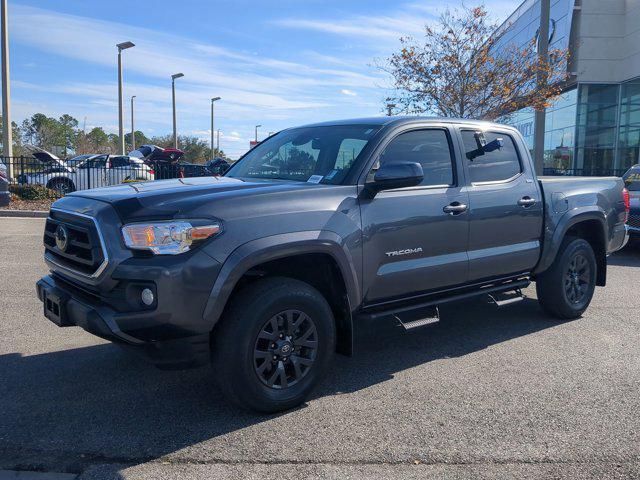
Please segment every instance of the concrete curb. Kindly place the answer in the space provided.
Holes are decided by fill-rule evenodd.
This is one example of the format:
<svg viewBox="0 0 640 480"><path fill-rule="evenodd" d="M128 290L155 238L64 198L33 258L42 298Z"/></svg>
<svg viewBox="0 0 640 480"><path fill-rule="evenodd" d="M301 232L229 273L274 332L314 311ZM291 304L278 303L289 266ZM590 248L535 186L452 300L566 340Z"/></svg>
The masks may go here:
<svg viewBox="0 0 640 480"><path fill-rule="evenodd" d="M47 472L15 471L11 470L0 470L0 480L74 480L78 476L74 474L70 474Z"/></svg>
<svg viewBox="0 0 640 480"><path fill-rule="evenodd" d="M45 211L21 210L10 210L0 209L0 217L15 217L38 218L47 218L49 212Z"/></svg>

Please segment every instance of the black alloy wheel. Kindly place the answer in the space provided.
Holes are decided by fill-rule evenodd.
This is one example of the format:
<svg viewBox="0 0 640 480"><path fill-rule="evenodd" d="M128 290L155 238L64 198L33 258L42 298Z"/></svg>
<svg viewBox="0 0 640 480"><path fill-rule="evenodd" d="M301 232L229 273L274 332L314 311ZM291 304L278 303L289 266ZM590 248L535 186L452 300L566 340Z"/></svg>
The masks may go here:
<svg viewBox="0 0 640 480"><path fill-rule="evenodd" d="M261 382L270 388L283 389L296 385L312 368L316 358L318 346L317 331L314 321L304 312L297 310L286 310L273 316L264 324L259 333L255 343L253 358L254 370Z"/></svg>
<svg viewBox="0 0 640 480"><path fill-rule="evenodd" d="M564 290L568 301L573 304L579 304L583 302L589 289L591 280L591 275L589 263L584 255L580 253L576 253L570 261L567 267L564 277Z"/></svg>

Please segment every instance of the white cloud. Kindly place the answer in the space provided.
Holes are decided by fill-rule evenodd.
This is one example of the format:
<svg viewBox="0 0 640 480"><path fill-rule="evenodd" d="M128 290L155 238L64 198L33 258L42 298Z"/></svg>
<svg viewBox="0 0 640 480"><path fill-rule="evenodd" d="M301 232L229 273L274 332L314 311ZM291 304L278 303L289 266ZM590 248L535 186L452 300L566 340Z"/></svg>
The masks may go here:
<svg viewBox="0 0 640 480"><path fill-rule="evenodd" d="M341 92L340 93L344 95L351 96L357 96L357 93L351 90L347 89L343 89L339 91Z"/></svg>

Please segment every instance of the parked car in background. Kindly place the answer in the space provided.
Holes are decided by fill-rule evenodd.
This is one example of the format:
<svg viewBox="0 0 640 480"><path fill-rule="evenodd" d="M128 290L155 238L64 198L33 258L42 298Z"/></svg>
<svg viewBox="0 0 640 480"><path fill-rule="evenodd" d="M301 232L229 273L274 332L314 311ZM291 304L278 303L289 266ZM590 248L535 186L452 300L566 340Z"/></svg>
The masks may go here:
<svg viewBox="0 0 640 480"><path fill-rule="evenodd" d="M0 160L0 206L7 206L10 202L10 196L8 186L9 186L9 182L7 174L7 167Z"/></svg>
<svg viewBox="0 0 640 480"><path fill-rule="evenodd" d="M216 176L220 176L224 174L230 167L230 163L224 159L219 157L217 157L212 160L209 160L206 164L207 169L211 172L212 175Z"/></svg>
<svg viewBox="0 0 640 480"><path fill-rule="evenodd" d="M17 177L18 184L25 185L40 185L56 191L63 195L74 191L119 184L128 181L147 181L154 180L154 173L150 166L140 159L128 156L101 154L75 157L67 162L49 152L39 149L32 154L39 161L38 168L33 164L17 165L16 168L24 170Z"/></svg>
<svg viewBox="0 0 640 480"><path fill-rule="evenodd" d="M208 176L212 176L213 174L207 166L202 164L198 164L183 162L181 162L175 165L178 173L178 178L201 177Z"/></svg>
<svg viewBox="0 0 640 480"><path fill-rule="evenodd" d="M623 179L629 195L630 209L628 221L629 231L632 236L636 237L640 237L640 164L632 166L623 176Z"/></svg>
<svg viewBox="0 0 640 480"><path fill-rule="evenodd" d="M159 180L161 179L182 178L210 176L214 174L208 169L206 165L183 162L181 160L185 153L181 150L172 148L164 148L154 145L144 145L129 153L129 155L138 158L143 159L145 163L151 166L155 173L155 179Z"/></svg>

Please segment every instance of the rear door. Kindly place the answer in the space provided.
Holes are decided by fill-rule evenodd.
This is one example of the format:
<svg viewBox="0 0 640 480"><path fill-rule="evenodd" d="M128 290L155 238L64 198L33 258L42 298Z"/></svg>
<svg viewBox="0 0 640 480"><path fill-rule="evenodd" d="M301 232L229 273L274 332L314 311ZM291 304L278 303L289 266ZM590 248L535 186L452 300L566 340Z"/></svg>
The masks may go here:
<svg viewBox="0 0 640 480"><path fill-rule="evenodd" d="M107 167L107 159L108 155L98 155L88 159L80 164L74 171L76 188L79 190L102 187L106 185Z"/></svg>
<svg viewBox="0 0 640 480"><path fill-rule="evenodd" d="M470 208L469 213L469 282L529 271L537 264L540 255L543 220L543 203L538 183L532 170L530 159L520 138L508 129L501 129L497 126L488 130L461 127L459 131L468 186ZM489 152L478 153L478 137L483 134L486 142L501 141L502 147Z"/></svg>
<svg viewBox="0 0 640 480"><path fill-rule="evenodd" d="M412 127L392 134L375 157L375 161L367 176L369 182L379 165L389 162L418 162L423 166L424 180L420 186L379 192L373 199L360 198L363 235L363 269L365 302L372 303L443 288L464 283L467 277L467 258L468 216L464 210L453 213L444 212L448 205L468 205L468 196L463 190L464 180L461 164L454 153L452 132L448 127Z"/></svg>

